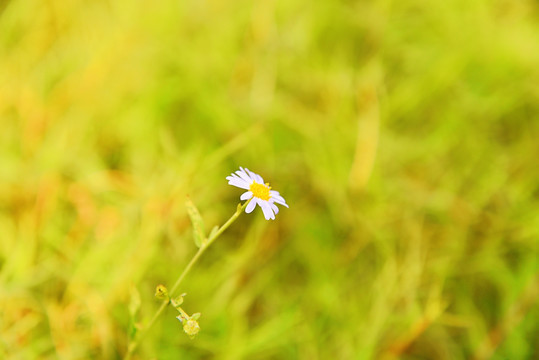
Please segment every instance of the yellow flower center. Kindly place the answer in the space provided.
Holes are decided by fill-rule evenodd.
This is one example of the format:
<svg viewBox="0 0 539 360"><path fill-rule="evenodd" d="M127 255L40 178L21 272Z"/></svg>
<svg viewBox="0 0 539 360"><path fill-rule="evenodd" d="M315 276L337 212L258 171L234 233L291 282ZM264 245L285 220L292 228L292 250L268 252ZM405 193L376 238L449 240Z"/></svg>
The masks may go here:
<svg viewBox="0 0 539 360"><path fill-rule="evenodd" d="M249 191L250 190L253 194L254 196L261 199L266 201L270 199L270 191L271 187L269 187L269 184L261 184L254 182L250 185Z"/></svg>

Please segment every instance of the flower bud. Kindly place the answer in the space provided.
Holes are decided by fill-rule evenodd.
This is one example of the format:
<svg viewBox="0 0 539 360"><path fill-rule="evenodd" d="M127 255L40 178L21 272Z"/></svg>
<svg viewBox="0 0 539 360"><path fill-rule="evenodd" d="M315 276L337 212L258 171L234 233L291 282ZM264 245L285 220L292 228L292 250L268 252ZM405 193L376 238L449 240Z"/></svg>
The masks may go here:
<svg viewBox="0 0 539 360"><path fill-rule="evenodd" d="M193 338L197 335L200 330L200 327L198 323L195 319L189 318L191 319L187 319L187 321L183 322L184 326L183 327L185 333L192 338Z"/></svg>
<svg viewBox="0 0 539 360"><path fill-rule="evenodd" d="M155 296L156 298L160 300L169 300L169 297L167 288L163 285L159 285L156 287Z"/></svg>

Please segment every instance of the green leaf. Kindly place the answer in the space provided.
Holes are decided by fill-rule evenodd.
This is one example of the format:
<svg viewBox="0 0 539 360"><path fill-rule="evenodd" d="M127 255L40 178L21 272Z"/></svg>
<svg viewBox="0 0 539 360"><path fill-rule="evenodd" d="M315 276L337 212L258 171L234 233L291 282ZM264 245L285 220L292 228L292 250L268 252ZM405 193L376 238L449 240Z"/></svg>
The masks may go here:
<svg viewBox="0 0 539 360"><path fill-rule="evenodd" d="M219 225L218 227L217 225L213 227L208 238L210 239L214 238L213 237L217 232L219 229Z"/></svg>
<svg viewBox="0 0 539 360"><path fill-rule="evenodd" d="M140 294L137 289L133 286L130 290L130 302L128 306L129 313L129 317L128 336L130 340L134 339L138 331L137 322L138 313L140 309L141 301Z"/></svg>
<svg viewBox="0 0 539 360"><path fill-rule="evenodd" d="M171 304L176 308L180 307L180 305L184 302L184 298L186 295L186 293L184 293L179 296L173 299L171 299Z"/></svg>
<svg viewBox="0 0 539 360"><path fill-rule="evenodd" d="M137 288L133 286L130 289L130 302L128 307L129 313L132 318L136 318L135 317L139 310L141 305L141 299L140 294Z"/></svg>
<svg viewBox="0 0 539 360"><path fill-rule="evenodd" d="M131 340L135 339L138 329L135 322L133 318L131 318L129 322L128 333L128 338Z"/></svg>
<svg viewBox="0 0 539 360"><path fill-rule="evenodd" d="M194 240L196 246L200 248L206 240L205 236L204 225L202 218L198 210L192 201L188 197L185 204L186 205L187 211L190 218L193 226Z"/></svg>

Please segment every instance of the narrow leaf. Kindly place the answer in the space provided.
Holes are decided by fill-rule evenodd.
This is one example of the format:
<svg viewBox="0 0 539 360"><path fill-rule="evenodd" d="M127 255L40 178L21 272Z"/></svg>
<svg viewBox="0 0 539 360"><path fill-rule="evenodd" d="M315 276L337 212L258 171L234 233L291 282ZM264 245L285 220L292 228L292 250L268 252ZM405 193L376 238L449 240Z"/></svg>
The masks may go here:
<svg viewBox="0 0 539 360"><path fill-rule="evenodd" d="M130 316L133 318L135 317L139 310L141 305L141 299L140 294L138 290L134 285L130 289L130 302L128 308Z"/></svg>
<svg viewBox="0 0 539 360"><path fill-rule="evenodd" d="M192 201L188 197L186 201L186 206L188 214L191 220L193 226L194 240L196 246L199 247L202 245L205 240L205 236L204 225L202 218L198 210Z"/></svg>
<svg viewBox="0 0 539 360"><path fill-rule="evenodd" d="M217 225L213 227L208 238L210 239L214 238L213 237L217 232L219 229L219 225L218 227Z"/></svg>
<svg viewBox="0 0 539 360"><path fill-rule="evenodd" d="M129 314L129 320L128 335L130 340L134 339L138 330L136 323L141 302L140 294L137 289L133 286L130 290L130 302L128 306Z"/></svg>

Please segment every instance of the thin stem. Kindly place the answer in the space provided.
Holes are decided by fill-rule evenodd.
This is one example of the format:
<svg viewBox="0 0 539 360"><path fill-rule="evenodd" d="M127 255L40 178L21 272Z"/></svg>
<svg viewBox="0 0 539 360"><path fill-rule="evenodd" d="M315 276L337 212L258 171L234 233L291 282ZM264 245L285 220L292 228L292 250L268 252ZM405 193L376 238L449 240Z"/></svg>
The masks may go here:
<svg viewBox="0 0 539 360"><path fill-rule="evenodd" d="M187 320L188 318L189 320L189 315L180 307L177 308L177 309L180 313L182 318Z"/></svg>
<svg viewBox="0 0 539 360"><path fill-rule="evenodd" d="M243 205L239 204L235 213L213 234L204 242L190 261L174 284L169 293L172 295L178 288L186 276L194 265L209 246L233 223L239 216L251 200L247 200ZM162 303L148 324L139 334L139 335L135 341L129 345L128 350L124 358L124 360L130 359L132 355L142 340L170 302L170 299Z"/></svg>
<svg viewBox="0 0 539 360"><path fill-rule="evenodd" d="M209 238L207 243L206 246L207 247L225 231L239 216L243 211L252 199L247 200L243 205L238 204L237 210L236 211L227 222L220 227L215 233L214 235Z"/></svg>

